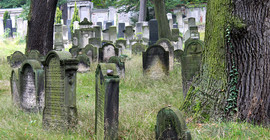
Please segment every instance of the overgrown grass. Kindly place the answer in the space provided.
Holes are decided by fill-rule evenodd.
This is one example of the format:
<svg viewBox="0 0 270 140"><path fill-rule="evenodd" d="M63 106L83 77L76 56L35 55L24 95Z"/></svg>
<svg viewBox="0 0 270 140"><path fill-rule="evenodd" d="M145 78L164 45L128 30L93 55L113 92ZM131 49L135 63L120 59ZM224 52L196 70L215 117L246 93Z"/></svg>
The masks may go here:
<svg viewBox="0 0 270 140"><path fill-rule="evenodd" d="M159 80L152 80L142 75L142 56L132 56L130 60L126 62L126 71L125 78L120 80L119 115L119 139L155 139L155 132L154 134L157 113L160 109L169 105L179 107L183 100L182 92L181 71L181 67L177 67L172 71L171 71L169 76ZM96 63L91 65L91 71L87 73L78 73L77 78L77 101L78 115L79 122L76 128L67 132L63 132L47 131L42 129L42 114L25 113L13 105L11 99L9 82L10 70L6 61L0 63L0 100L1 104L0 109L0 139L95 139L94 135L95 89L95 73ZM246 123L224 122L210 122L203 124L199 124L192 122L188 124L193 139L269 139L270 137L269 129L258 126L254 126ZM4 51L6 49L12 50L15 48L25 49L18 46L8 45L8 46L0 46L1 56L5 57L11 53Z"/></svg>

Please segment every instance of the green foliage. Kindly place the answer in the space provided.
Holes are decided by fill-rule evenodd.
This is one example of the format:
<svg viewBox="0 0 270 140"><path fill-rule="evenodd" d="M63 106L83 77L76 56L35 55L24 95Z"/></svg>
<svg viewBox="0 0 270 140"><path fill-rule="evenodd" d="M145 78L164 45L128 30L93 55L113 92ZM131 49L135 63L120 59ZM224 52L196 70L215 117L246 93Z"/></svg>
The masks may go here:
<svg viewBox="0 0 270 140"><path fill-rule="evenodd" d="M56 17L55 21L57 24L61 24L62 14L62 12L59 8L58 6L56 11L56 15L55 19Z"/></svg>
<svg viewBox="0 0 270 140"><path fill-rule="evenodd" d="M3 17L4 27L6 27L7 18L8 19L10 19L10 15L7 10L6 12L5 10Z"/></svg>
<svg viewBox="0 0 270 140"><path fill-rule="evenodd" d="M73 25L75 21L80 21L80 19L78 9L76 2L75 3L75 7L73 15L71 22L70 27L71 32L73 33L73 28L74 30Z"/></svg>
<svg viewBox="0 0 270 140"><path fill-rule="evenodd" d="M1 0L0 3L0 8L15 8L20 7L25 4L28 3L26 2L31 0Z"/></svg>
<svg viewBox="0 0 270 140"><path fill-rule="evenodd" d="M108 8L110 6L115 6L115 4L117 0L94 0L90 1L93 2L95 8Z"/></svg>
<svg viewBox="0 0 270 140"><path fill-rule="evenodd" d="M30 0L27 0L26 4L22 5L21 7L23 8L23 12L19 15L19 17L25 19L23 20L28 20L28 16L30 9Z"/></svg>

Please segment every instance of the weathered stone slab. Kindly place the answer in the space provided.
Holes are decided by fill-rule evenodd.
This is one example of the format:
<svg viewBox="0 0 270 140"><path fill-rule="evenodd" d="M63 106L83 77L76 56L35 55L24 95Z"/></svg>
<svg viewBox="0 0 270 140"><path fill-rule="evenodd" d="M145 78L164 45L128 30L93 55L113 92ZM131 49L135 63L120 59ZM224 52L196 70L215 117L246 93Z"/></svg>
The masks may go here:
<svg viewBox="0 0 270 140"><path fill-rule="evenodd" d="M119 52L118 48L116 48L113 44L109 43L106 44L102 46L104 47L100 48L99 49L99 62L108 62L109 58L113 56L118 56Z"/></svg>
<svg viewBox="0 0 270 140"><path fill-rule="evenodd" d="M158 41L159 37L158 36L158 23L156 19L151 19L149 22L149 46L153 45L154 44Z"/></svg>
<svg viewBox="0 0 270 140"><path fill-rule="evenodd" d="M186 95L194 76L199 73L202 59L202 54L204 46L204 44L201 40L193 39L188 39L185 43L184 55L183 56L181 60L182 73L183 93L185 97Z"/></svg>
<svg viewBox="0 0 270 140"><path fill-rule="evenodd" d="M180 50L175 50L174 53L174 61L180 63L181 63L181 60L184 54L184 51L179 49Z"/></svg>
<svg viewBox="0 0 270 140"><path fill-rule="evenodd" d="M13 68L19 68L23 62L26 58L26 57L23 53L19 51L15 51L11 56L10 61L10 66Z"/></svg>
<svg viewBox="0 0 270 140"><path fill-rule="evenodd" d="M20 94L19 78L19 70L20 69L16 68L12 70L10 80L11 92L13 104L18 107L20 107L20 97L19 92Z"/></svg>
<svg viewBox="0 0 270 140"><path fill-rule="evenodd" d="M164 51L168 51L169 53L169 70L173 70L174 60L174 48L171 43L170 40L169 40L165 38L162 38L158 40L156 44L161 46L166 50Z"/></svg>
<svg viewBox="0 0 270 140"><path fill-rule="evenodd" d="M116 44L115 42L116 46L118 45L121 46L122 49L125 49L127 45L127 41L125 40L116 40Z"/></svg>
<svg viewBox="0 0 270 140"><path fill-rule="evenodd" d="M83 54L87 55L89 59L91 65L92 62L96 62L97 60L97 56L98 52L97 51L97 47L95 47L91 44L87 44L89 45L85 45L87 46L82 50Z"/></svg>
<svg viewBox="0 0 270 140"><path fill-rule="evenodd" d="M19 77L20 89L20 105L22 109L28 112L34 112L43 111L44 105L44 98L45 94L44 87L44 72L42 64L37 60L31 59L33 60L25 60L22 65L20 69Z"/></svg>
<svg viewBox="0 0 270 140"><path fill-rule="evenodd" d="M31 51L27 53L27 59L32 59L40 61L44 60L44 56L40 54L41 53L37 50L31 50Z"/></svg>
<svg viewBox="0 0 270 140"><path fill-rule="evenodd" d="M77 57L78 61L79 59L78 70L77 71L81 73L82 73L86 72L90 70L90 65L91 63L88 56L87 55L82 53L81 51Z"/></svg>
<svg viewBox="0 0 270 140"><path fill-rule="evenodd" d="M171 107L165 107L158 112L156 125L155 129L156 137L157 140L191 140L191 135L186 125L185 119L183 115L177 108Z"/></svg>
<svg viewBox="0 0 270 140"><path fill-rule="evenodd" d="M76 76L78 61L77 59L72 59L70 52L60 51L50 51L46 57L45 64L45 105L43 113L43 125L44 129L48 129L65 130L76 125L77 123L77 119L76 96Z"/></svg>
<svg viewBox="0 0 270 140"><path fill-rule="evenodd" d="M168 74L169 68L169 52L165 51L165 50L162 46L158 45L154 45L150 47L145 51L147 52L143 52L143 69L144 75L148 76L153 79L157 79L162 77Z"/></svg>
<svg viewBox="0 0 270 140"><path fill-rule="evenodd" d="M93 45L94 46L98 48L102 48L101 47L102 42L101 44L101 38L89 38L89 39L88 43Z"/></svg>
<svg viewBox="0 0 270 140"><path fill-rule="evenodd" d="M117 39L117 33L116 26L110 26L109 29L109 40L115 43L115 42Z"/></svg>
<svg viewBox="0 0 270 140"><path fill-rule="evenodd" d="M102 32L101 26L94 26L95 39L96 38L101 38L101 30Z"/></svg>
<svg viewBox="0 0 270 140"><path fill-rule="evenodd" d="M132 45L131 49L132 47L132 54L138 55L137 54L141 55L141 53L145 51L147 47L144 45L140 43L134 43L136 44Z"/></svg>
<svg viewBox="0 0 270 140"><path fill-rule="evenodd" d="M118 38L124 38L124 37L125 23L119 23L118 26Z"/></svg>
<svg viewBox="0 0 270 140"><path fill-rule="evenodd" d="M96 139L101 140L106 139L118 139L118 125L119 105L119 81L120 81L119 77L116 73L116 65L112 63L103 64L105 63L101 63L97 66L96 73L96 89L95 118L95 129Z"/></svg>
<svg viewBox="0 0 270 140"><path fill-rule="evenodd" d="M132 26L126 26L124 31L125 37L125 38L127 41L127 45L130 45L130 40L133 40L134 39L134 35L135 29L134 31Z"/></svg>
<svg viewBox="0 0 270 140"><path fill-rule="evenodd" d="M54 49L57 50L61 51L64 50L64 46L63 35L63 28L62 24L55 24L54 27L54 31L55 29L54 34Z"/></svg>
<svg viewBox="0 0 270 140"><path fill-rule="evenodd" d="M116 65L117 72L120 77L120 78L124 78L125 76L125 63L123 62L122 61L120 57L116 56L112 56L112 58L111 56L108 62L109 63L115 63Z"/></svg>

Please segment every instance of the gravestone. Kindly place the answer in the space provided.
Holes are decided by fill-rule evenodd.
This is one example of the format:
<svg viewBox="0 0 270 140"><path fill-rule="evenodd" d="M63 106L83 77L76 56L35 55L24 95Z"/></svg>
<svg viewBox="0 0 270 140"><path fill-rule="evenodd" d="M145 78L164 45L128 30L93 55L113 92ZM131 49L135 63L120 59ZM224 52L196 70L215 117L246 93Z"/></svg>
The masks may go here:
<svg viewBox="0 0 270 140"><path fill-rule="evenodd" d="M125 40L116 40L116 43L114 44L121 46L122 49L125 49L127 45L127 41Z"/></svg>
<svg viewBox="0 0 270 140"><path fill-rule="evenodd" d="M71 40L72 39L71 34L70 23L71 25L71 20L67 20L66 24L67 23L66 25L68 29L68 40Z"/></svg>
<svg viewBox="0 0 270 140"><path fill-rule="evenodd" d="M12 26L12 20L11 19L7 19L6 21L5 32L8 33L8 37L13 37Z"/></svg>
<svg viewBox="0 0 270 140"><path fill-rule="evenodd" d="M101 38L101 30L102 30L100 26L94 26L95 39L96 38Z"/></svg>
<svg viewBox="0 0 270 140"><path fill-rule="evenodd" d="M118 26L118 38L124 38L125 37L124 34L125 27L125 23L119 23Z"/></svg>
<svg viewBox="0 0 270 140"><path fill-rule="evenodd" d="M25 60L22 65L20 69L19 77L20 89L20 104L22 109L28 112L34 112L43 111L44 105L44 98L45 94L44 87L44 72L42 64L37 60L31 59L33 60Z"/></svg>
<svg viewBox="0 0 270 140"><path fill-rule="evenodd" d="M186 125L185 119L183 115L177 108L171 107L170 106L168 107L163 108L158 112L157 119L155 129L156 139L159 140L192 140L191 135Z"/></svg>
<svg viewBox="0 0 270 140"><path fill-rule="evenodd" d="M115 43L115 42L117 39L117 33L116 26L110 26L109 29L109 40Z"/></svg>
<svg viewBox="0 0 270 140"><path fill-rule="evenodd" d="M82 50L83 54L84 54L88 56L90 63L91 65L92 63L93 62L97 61L97 55L98 51L97 53L97 48L90 44L89 44Z"/></svg>
<svg viewBox="0 0 270 140"><path fill-rule="evenodd" d="M143 35L142 30L143 23L139 22L137 22L136 25L136 35L137 39L140 39L138 40L142 39Z"/></svg>
<svg viewBox="0 0 270 140"><path fill-rule="evenodd" d="M102 31L103 33L102 32L103 38L103 40L108 41L110 40L109 31L109 29L106 29Z"/></svg>
<svg viewBox="0 0 270 140"><path fill-rule="evenodd" d="M27 53L27 59L31 59L40 61L41 62L45 60L43 59L45 59L43 55L40 54L38 50L31 50L31 51Z"/></svg>
<svg viewBox="0 0 270 140"><path fill-rule="evenodd" d="M89 44L91 44L97 48L101 48L101 38L89 38L88 43Z"/></svg>
<svg viewBox="0 0 270 140"><path fill-rule="evenodd" d="M204 44L201 40L193 39L188 39L185 43L185 47L183 56L181 60L182 74L183 92L184 96L186 96L188 90L192 82L194 76L199 73L202 59L202 54L204 46Z"/></svg>
<svg viewBox="0 0 270 140"><path fill-rule="evenodd" d="M175 50L180 49L184 48L183 47L183 38L178 34L180 33L178 28L176 29L172 29L172 40L171 38L172 42L173 45Z"/></svg>
<svg viewBox="0 0 270 140"><path fill-rule="evenodd" d="M153 45L154 44L158 41L159 37L158 36L158 23L156 19L151 19L149 22L149 46Z"/></svg>
<svg viewBox="0 0 270 140"><path fill-rule="evenodd" d="M173 27L173 22L172 13L167 13L167 16L169 24L170 29L174 28Z"/></svg>
<svg viewBox="0 0 270 140"><path fill-rule="evenodd" d="M140 54L145 51L147 47L144 45L140 43L134 43L136 44L132 45L131 49L132 47L132 54L138 55L142 55Z"/></svg>
<svg viewBox="0 0 270 140"><path fill-rule="evenodd" d="M68 38L68 27L65 25L63 25L63 38L64 48L67 48L69 43Z"/></svg>
<svg viewBox="0 0 270 140"><path fill-rule="evenodd" d="M179 63L180 65L181 63L181 61L184 54L184 51L179 49L180 50L175 50L174 53L174 61Z"/></svg>
<svg viewBox="0 0 270 140"><path fill-rule="evenodd" d="M20 37L23 37L23 18L18 18L17 21L17 32ZM4 26L0 26L1 28ZM0 34L2 35L1 32Z"/></svg>
<svg viewBox="0 0 270 140"><path fill-rule="evenodd" d="M91 63L89 57L85 54L84 54L81 52L79 52L79 56L78 54L77 58L79 61L78 66L78 70L77 71L81 73L82 73L86 72L90 70L90 65Z"/></svg>
<svg viewBox="0 0 270 140"><path fill-rule="evenodd" d="M43 125L44 129L48 129L65 130L76 125L77 123L77 119L76 96L76 76L78 61L77 59L72 59L70 52L60 51L50 51L46 57L45 64L45 105L43 113Z"/></svg>
<svg viewBox="0 0 270 140"><path fill-rule="evenodd" d="M110 29L108 28L113 25L112 21L108 21L107 23L106 21L106 29Z"/></svg>
<svg viewBox="0 0 270 140"><path fill-rule="evenodd" d="M194 26L196 26L196 22L194 17L190 17L189 19L188 17L188 25L189 27Z"/></svg>
<svg viewBox="0 0 270 140"><path fill-rule="evenodd" d="M113 56L118 56L119 51L118 48L116 48L113 44L109 43L106 44L101 47L103 48L99 48L99 62L108 62L109 58Z"/></svg>
<svg viewBox="0 0 270 140"><path fill-rule="evenodd" d="M142 26L143 39L144 38L145 38L149 40L149 26L148 25L146 26Z"/></svg>
<svg viewBox="0 0 270 140"><path fill-rule="evenodd" d="M10 61L10 65L12 68L16 68L20 67L23 62L26 58L26 57L23 53L19 51L15 51L11 56Z"/></svg>
<svg viewBox="0 0 270 140"><path fill-rule="evenodd" d="M54 36L55 37L54 40L54 50L58 50L60 51L64 50L64 46L63 35L63 26L60 24L55 24L54 27L55 31Z"/></svg>
<svg viewBox="0 0 270 140"><path fill-rule="evenodd" d="M119 105L119 81L120 81L119 77L116 73L116 65L112 63L103 64L105 63L101 63L97 65L96 74L96 92L95 113L95 129L96 139L100 140L107 139L118 139L118 125Z"/></svg>
<svg viewBox="0 0 270 140"><path fill-rule="evenodd" d="M189 27L190 33L190 38L195 39L200 39L200 35L198 31L198 26L191 26Z"/></svg>
<svg viewBox="0 0 270 140"><path fill-rule="evenodd" d="M170 40L169 40L165 38L162 38L158 40L156 44L161 46L166 50L164 51L168 51L169 53L169 70L173 70L174 60L174 48L171 43Z"/></svg>
<svg viewBox="0 0 270 140"><path fill-rule="evenodd" d="M88 43L88 39L91 38L95 37L94 36L95 31L92 27L91 29L92 22L89 22L85 17L83 21L79 23L80 27L79 32L79 46L80 48L84 48Z"/></svg>
<svg viewBox="0 0 270 140"><path fill-rule="evenodd" d="M20 107L20 97L19 92L20 94L19 79L19 68L16 68L12 69L10 80L11 92L13 104L18 107Z"/></svg>
<svg viewBox="0 0 270 140"><path fill-rule="evenodd" d="M125 63L123 62L122 61L120 57L116 56L112 56L112 58L111 56L108 62L109 63L115 63L116 65L117 72L120 77L120 78L124 78L125 76Z"/></svg>
<svg viewBox="0 0 270 140"><path fill-rule="evenodd" d="M178 29L178 24L176 23L174 24L173 25L173 29Z"/></svg>
<svg viewBox="0 0 270 140"><path fill-rule="evenodd" d="M158 45L154 45L150 47L145 51L147 52L143 52L143 69L144 75L148 76L153 79L156 79L164 77L166 75L168 75L169 67L169 52L165 51L165 50L162 46Z"/></svg>
<svg viewBox="0 0 270 140"><path fill-rule="evenodd" d="M102 22L97 22L97 25L100 26L100 27L102 31L102 26L103 28Z"/></svg>
<svg viewBox="0 0 270 140"><path fill-rule="evenodd" d="M127 39L127 45L130 45L130 40L134 39L134 31L132 26L126 26L125 31L124 29L125 37L126 41Z"/></svg>

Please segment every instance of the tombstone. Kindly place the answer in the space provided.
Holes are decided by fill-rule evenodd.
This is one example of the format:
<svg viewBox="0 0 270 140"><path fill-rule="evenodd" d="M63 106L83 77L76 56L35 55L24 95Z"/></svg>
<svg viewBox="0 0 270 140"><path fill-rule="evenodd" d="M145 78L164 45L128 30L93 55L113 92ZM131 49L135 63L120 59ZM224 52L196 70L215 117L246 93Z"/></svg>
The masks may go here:
<svg viewBox="0 0 270 140"><path fill-rule="evenodd" d="M100 140L107 139L118 139L118 126L119 104L119 81L120 81L119 77L117 73L116 65L112 63L101 63L97 65L96 74L96 89L95 118L95 129L96 139Z"/></svg>
<svg viewBox="0 0 270 140"><path fill-rule="evenodd" d="M0 18L0 35L4 35L4 23L2 18Z"/></svg>
<svg viewBox="0 0 270 140"><path fill-rule="evenodd" d="M79 30L75 30L74 34L73 32L72 43L72 47L79 47L79 42L80 34Z"/></svg>
<svg viewBox="0 0 270 140"><path fill-rule="evenodd" d="M115 46L119 49L119 54L121 54L122 54L124 49L126 49L127 43L127 41L125 40L116 40ZM121 52L122 53L120 53L120 52Z"/></svg>
<svg viewBox="0 0 270 140"><path fill-rule="evenodd" d="M144 75L145 75L153 79L158 79L163 77L166 75L168 75L169 67L169 52L165 51L165 50L162 46L158 45L154 45L150 47L145 51L147 52L143 52L143 71Z"/></svg>
<svg viewBox="0 0 270 140"><path fill-rule="evenodd" d="M148 26L143 26L142 28L143 38L149 39L149 26L147 25Z"/></svg>
<svg viewBox="0 0 270 140"><path fill-rule="evenodd" d="M86 19L88 18L84 18L84 20L83 21L79 23L80 27L79 34L79 46L80 48L84 48L88 43L88 39L91 38L95 37L94 36L94 32L95 32L93 28L91 28L92 22L90 22Z"/></svg>
<svg viewBox="0 0 270 140"><path fill-rule="evenodd" d="M117 33L116 26L110 26L109 29L109 40L113 42L115 42L117 39Z"/></svg>
<svg viewBox="0 0 270 140"><path fill-rule="evenodd" d="M17 31L18 35L22 37L23 35L23 18L18 18L17 21ZM0 25L0 27L1 27L1 26Z"/></svg>
<svg viewBox="0 0 270 140"><path fill-rule="evenodd" d="M19 78L19 68L14 68L16 69L12 69L10 80L11 92L13 104L18 107L20 107L20 97L19 92L20 94Z"/></svg>
<svg viewBox="0 0 270 140"><path fill-rule="evenodd" d="M134 31L132 26L126 26L125 31L124 29L125 37L126 41L127 39L127 45L130 45L130 40L134 39Z"/></svg>
<svg viewBox="0 0 270 140"><path fill-rule="evenodd" d="M77 119L76 96L76 76L78 61L77 59L72 59L71 53L64 51L50 51L46 57L45 64L45 105L43 113L43 128L46 129L65 130L74 126L77 124Z"/></svg>
<svg viewBox="0 0 270 140"><path fill-rule="evenodd" d="M40 61L40 62L44 60L44 56L40 54L41 53L37 50L31 50L31 51L27 53L27 59L31 59Z"/></svg>
<svg viewBox="0 0 270 140"><path fill-rule="evenodd" d="M172 39L171 40L175 50L182 49L183 47L183 38L179 35L180 33L178 28L176 29L172 29Z"/></svg>
<svg viewBox="0 0 270 140"><path fill-rule="evenodd" d="M87 29L92 27L90 26L94 24L90 21L89 22L87 18L84 18L82 22L79 23L80 29Z"/></svg>
<svg viewBox="0 0 270 140"><path fill-rule="evenodd" d="M102 40L101 44L102 46L109 43L112 44L114 43L111 41L106 40Z"/></svg>
<svg viewBox="0 0 270 140"><path fill-rule="evenodd" d="M88 56L90 63L90 64L95 61L97 61L97 55L98 51L97 53L97 47L92 46L94 45L89 44L82 50L83 54L84 54Z"/></svg>
<svg viewBox="0 0 270 140"><path fill-rule="evenodd" d="M31 59L33 60L25 60L22 65L20 69L19 77L20 91L20 105L22 109L28 112L34 112L43 111L44 105L44 98L45 94L44 87L44 72L42 64L37 60Z"/></svg>
<svg viewBox="0 0 270 140"><path fill-rule="evenodd" d="M118 26L118 38L124 38L125 37L124 34L125 27L125 23L119 23Z"/></svg>
<svg viewBox="0 0 270 140"><path fill-rule="evenodd" d="M8 37L13 37L12 26L12 20L11 19L7 19L6 21L5 32L8 33Z"/></svg>
<svg viewBox="0 0 270 140"><path fill-rule="evenodd" d="M79 61L78 66L78 70L77 71L81 73L84 73L90 70L90 65L91 63L89 57L85 54L84 54L81 52L78 53L80 54L76 57Z"/></svg>
<svg viewBox="0 0 270 140"><path fill-rule="evenodd" d="M167 17L169 22L169 26L171 30L173 27L173 22L172 13L167 13Z"/></svg>
<svg viewBox="0 0 270 140"><path fill-rule="evenodd" d="M159 38L158 33L158 23L156 19L151 19L149 22L149 46L150 46L156 43L156 40L157 42Z"/></svg>
<svg viewBox="0 0 270 140"><path fill-rule="evenodd" d="M88 43L88 44L92 44L93 46L97 48L101 48L101 38L89 38Z"/></svg>
<svg viewBox="0 0 270 140"><path fill-rule="evenodd" d="M146 50L147 47L144 45L140 43L134 43L136 44L132 45L131 49L132 47L132 54L138 55L139 53L139 55Z"/></svg>
<svg viewBox="0 0 270 140"><path fill-rule="evenodd" d="M67 20L66 24L67 22L66 26L68 27L68 40L71 40L71 29L70 28L71 20Z"/></svg>
<svg viewBox="0 0 270 140"><path fill-rule="evenodd" d="M97 22L97 25L100 26L100 27L102 31L102 26L103 28L102 22Z"/></svg>
<svg viewBox="0 0 270 140"><path fill-rule="evenodd" d="M173 25L173 29L178 29L178 24L176 23L174 24Z"/></svg>
<svg viewBox="0 0 270 140"><path fill-rule="evenodd" d="M188 25L189 27L194 26L196 26L196 22L194 17L190 17L189 19L188 17Z"/></svg>
<svg viewBox="0 0 270 140"><path fill-rule="evenodd" d="M109 29L109 27L113 25L112 21L108 21L107 23L106 21L106 28L104 29Z"/></svg>
<svg viewBox="0 0 270 140"><path fill-rule="evenodd" d="M164 51L168 51L169 53L169 70L173 70L173 67L174 63L173 65L174 59L174 48L171 43L170 40L169 40L165 38L161 38L163 39L159 39L156 44L161 46L166 50Z"/></svg>
<svg viewBox="0 0 270 140"><path fill-rule="evenodd" d="M96 38L101 38L101 27L99 26L94 26L95 39Z"/></svg>
<svg viewBox="0 0 270 140"><path fill-rule="evenodd" d="M117 72L120 77L120 78L124 78L125 76L125 63L121 61L121 58L117 56L114 56L110 57L110 58L108 62L109 63L115 63L116 65Z"/></svg>
<svg viewBox="0 0 270 140"><path fill-rule="evenodd" d="M168 107L163 108L158 112L157 117L157 119L155 129L156 139L159 140L191 140L191 135L186 125L185 119L183 115L177 108L171 107L170 106Z"/></svg>
<svg viewBox="0 0 270 140"><path fill-rule="evenodd" d="M118 48L117 48L112 44L108 43L104 45L103 44L102 48L99 48L99 62L108 62L109 58L113 56L118 56L119 51Z"/></svg>
<svg viewBox="0 0 270 140"><path fill-rule="evenodd" d="M56 24L54 25L55 29L54 27L55 31L54 36L55 36L54 43L54 50L58 50L60 51L64 50L63 34L63 28L61 24Z"/></svg>
<svg viewBox="0 0 270 140"><path fill-rule="evenodd" d="M181 60L182 73L183 93L185 97L194 77L200 71L200 67L202 59L202 54L204 46L204 44L201 40L193 39L188 39L185 43L185 47L183 56Z"/></svg>
<svg viewBox="0 0 270 140"><path fill-rule="evenodd" d="M28 20L24 20L23 23L23 36L26 36L27 34L28 24Z"/></svg>
<svg viewBox="0 0 270 140"><path fill-rule="evenodd" d="M64 48L67 48L69 43L68 38L68 27L65 25L63 25L63 38Z"/></svg>
<svg viewBox="0 0 270 140"><path fill-rule="evenodd" d="M143 35L142 30L143 23L138 22L137 24L136 22L136 35L137 39L142 39Z"/></svg>
<svg viewBox="0 0 270 140"><path fill-rule="evenodd" d="M11 56L10 61L10 65L12 68L16 68L20 67L23 62L26 58L26 57L23 53L19 51L15 51Z"/></svg>
<svg viewBox="0 0 270 140"><path fill-rule="evenodd" d="M109 33L109 29L104 30L102 31L103 33L103 40L109 41L110 39Z"/></svg>
<svg viewBox="0 0 270 140"><path fill-rule="evenodd" d="M174 53L174 61L180 64L181 64L181 61L184 54L184 51L179 49L180 50L175 50Z"/></svg>
<svg viewBox="0 0 270 140"><path fill-rule="evenodd" d="M190 33L190 38L195 39L200 39L200 35L198 31L198 26L191 26L189 27Z"/></svg>

